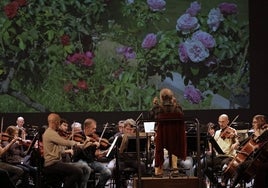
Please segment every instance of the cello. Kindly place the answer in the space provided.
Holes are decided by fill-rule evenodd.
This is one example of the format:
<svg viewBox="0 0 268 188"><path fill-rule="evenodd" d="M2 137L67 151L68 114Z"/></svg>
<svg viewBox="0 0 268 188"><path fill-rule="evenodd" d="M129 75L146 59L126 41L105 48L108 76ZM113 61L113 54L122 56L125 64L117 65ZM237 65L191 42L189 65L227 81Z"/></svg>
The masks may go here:
<svg viewBox="0 0 268 188"><path fill-rule="evenodd" d="M255 139L253 138L254 134L253 134L242 148L239 151L238 150L236 155L228 165L226 169L224 170L223 174L227 177L231 178L235 176L236 175L238 166L247 160L254 154L256 153L256 148L258 151L262 148L264 141L268 139L268 130L267 130L264 132L259 136Z"/></svg>

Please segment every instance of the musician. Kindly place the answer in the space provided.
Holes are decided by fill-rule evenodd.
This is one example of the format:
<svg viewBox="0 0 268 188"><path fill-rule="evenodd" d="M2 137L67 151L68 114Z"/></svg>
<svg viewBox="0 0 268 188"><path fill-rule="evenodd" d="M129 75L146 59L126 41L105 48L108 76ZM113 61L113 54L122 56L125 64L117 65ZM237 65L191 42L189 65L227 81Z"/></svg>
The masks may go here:
<svg viewBox="0 0 268 188"><path fill-rule="evenodd" d="M10 146L9 150L3 155L2 160L5 162L20 168L23 169L24 174L23 172L22 183L23 185L36 184L37 180L37 168L34 167L30 165L27 157L25 152L23 148L23 141L20 137L20 141L16 141L12 146ZM19 133L19 129L15 126L10 125L12 126L8 126L5 132L6 133L7 133L10 138L11 139L2 142L2 146L4 147L11 143L12 142L12 138L17 137Z"/></svg>
<svg viewBox="0 0 268 188"><path fill-rule="evenodd" d="M267 173L268 165L267 160L262 161L258 161L257 157L255 156L261 152L268 153L268 146L266 146L266 144L268 140L268 125L266 120L266 116L258 114L253 117L252 122L253 133L251 136L244 145L245 148L248 144L250 146L247 152L248 152L248 158L240 164L237 166L236 173L233 178L233 182L231 186L231 187L235 187L240 181L244 179L247 181L251 180L255 175L254 184L253 188L263 188L268 187L267 179L268 175ZM262 159L267 159L268 156L263 156ZM259 162L255 164L255 160ZM252 145L250 144L255 143ZM253 140L254 142L251 141Z"/></svg>
<svg viewBox="0 0 268 188"><path fill-rule="evenodd" d="M218 181L214 175L213 173L213 169L221 169L226 168L228 164L233 158L236 154L236 150L238 149L239 145L239 141L237 135L237 133L235 129L229 126L229 119L228 115L224 114L221 114L218 118L218 122L220 129L216 131L214 137L213 137L223 152L225 154L220 154L216 152L216 156L212 158L207 158L207 168L205 169L205 173L211 182L219 187L225 187L228 180L229 179L222 178L222 182L218 184Z"/></svg>
<svg viewBox="0 0 268 188"><path fill-rule="evenodd" d="M131 119L126 119L124 122L124 127L122 136L122 140L119 149L119 170L122 170L126 168L133 168L137 173L138 171L138 165L139 165L137 161L137 153L128 153L128 140L129 136L132 137L136 137L136 131L135 127L136 123L135 120ZM144 174L146 172L146 168L144 162L141 161L140 164L141 169L141 173ZM145 136L145 133L141 133L140 131L139 136ZM142 148L140 149L144 149L146 148Z"/></svg>
<svg viewBox="0 0 268 188"><path fill-rule="evenodd" d="M77 143L74 141L65 139L58 134L57 130L60 125L60 121L61 119L59 115L55 113L52 113L48 115L48 127L45 131L42 138L43 142L44 152L44 167L43 171L47 174L54 175L58 177L63 175L64 179L64 188L71 188L75 187L81 182L83 175L83 170L80 168L76 166L71 163L65 163L61 160L62 146L66 146L71 147L76 145Z"/></svg>
<svg viewBox="0 0 268 188"><path fill-rule="evenodd" d="M68 130L69 128L68 121L66 119L62 118L61 119L59 129L60 130L66 133L70 130Z"/></svg>
<svg viewBox="0 0 268 188"><path fill-rule="evenodd" d="M4 155L6 151L8 151L13 144L18 141L19 137L15 136L14 137L5 147L3 147L0 145L0 181L2 185L7 185L8 187L9 188L14 188L18 181L22 176L24 172L23 169L18 167L2 161L2 155ZM9 137L3 138L4 137L2 133L1 135L1 142L7 139L9 139Z"/></svg>
<svg viewBox="0 0 268 188"><path fill-rule="evenodd" d="M111 142L112 143L115 138L115 137L120 136L124 133L124 121L126 120L121 120L119 121L118 122L118 123L116 127L117 128L117 132L112 136L109 138L109 142Z"/></svg>
<svg viewBox="0 0 268 188"><path fill-rule="evenodd" d="M85 161L81 160L74 161L72 158L74 152L73 148L64 146L62 146L62 154L61 152L62 160L63 162L72 163L73 165L78 167L82 169L83 173L83 175L79 188L87 188L87 183L89 178L92 171L92 170ZM61 119L61 123L59 129L60 130L64 132L64 134L66 134L69 136L64 135L65 140L66 139L70 139L79 142L81 142L81 140L76 140L74 136L71 134L77 133L75 134L81 133L82 130L81 123L77 122L74 122L71 126L72 130L71 131L67 131L69 130L69 125L67 120L65 119ZM83 144L79 144L79 145L83 147Z"/></svg>
<svg viewBox="0 0 268 188"><path fill-rule="evenodd" d="M23 139L24 140L26 140L27 133L25 128L24 125L25 122L23 116L22 118L21 116L17 118L16 122L16 126L19 130L19 137Z"/></svg>
<svg viewBox="0 0 268 188"><path fill-rule="evenodd" d="M98 155L103 155L103 154L99 149L101 145L100 144L100 140L99 140L94 136L96 135L97 123L94 119L90 118L87 118L84 122L83 126L84 126L83 132L86 137L86 141L84 141L89 143L85 147L84 153L88 154L86 155L88 156L84 156L83 160L85 160L92 169L96 172L100 173L98 184L97 183L96 188L104 188L106 183L110 178L112 174L109 168L108 168L101 162L97 161Z"/></svg>
<svg viewBox="0 0 268 188"><path fill-rule="evenodd" d="M171 159L172 154L181 159L184 160L186 159L186 143L187 145L186 139L185 126L183 118L183 112L181 107L177 102L174 102L174 95L172 91L167 88L163 88L160 92L160 99L158 102L157 98L154 98L153 103L153 108L149 112L149 119L155 120L156 122L155 151L155 176L163 176L164 150L165 147L168 150L170 158Z"/></svg>

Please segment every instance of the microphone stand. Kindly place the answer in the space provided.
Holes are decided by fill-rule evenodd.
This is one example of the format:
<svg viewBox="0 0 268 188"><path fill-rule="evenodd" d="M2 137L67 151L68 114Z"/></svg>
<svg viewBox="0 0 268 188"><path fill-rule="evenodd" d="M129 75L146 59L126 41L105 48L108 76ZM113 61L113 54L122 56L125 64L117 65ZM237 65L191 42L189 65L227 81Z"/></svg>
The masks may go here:
<svg viewBox="0 0 268 188"><path fill-rule="evenodd" d="M116 164L116 169L115 178L115 182L116 188L120 188L120 178L118 173L120 172L119 167L119 163L118 159L119 161L118 154L118 145L116 142L115 146L116 145L115 153L115 157L116 161L115 160Z"/></svg>
<svg viewBox="0 0 268 188"><path fill-rule="evenodd" d="M197 126L196 125L197 131L197 165L198 163L197 176L200 181L201 179L201 160L200 156L201 154L200 139L200 124L198 119L196 117L195 119ZM199 184L199 188L203 187L202 186L200 182Z"/></svg>
<svg viewBox="0 0 268 188"><path fill-rule="evenodd" d="M136 122L136 141L137 155L138 175L138 186L136 187L141 188L141 168L140 161L141 163L140 156L140 145L139 132L139 128L140 120L139 120L143 115L143 113L141 113L138 117L135 122Z"/></svg>

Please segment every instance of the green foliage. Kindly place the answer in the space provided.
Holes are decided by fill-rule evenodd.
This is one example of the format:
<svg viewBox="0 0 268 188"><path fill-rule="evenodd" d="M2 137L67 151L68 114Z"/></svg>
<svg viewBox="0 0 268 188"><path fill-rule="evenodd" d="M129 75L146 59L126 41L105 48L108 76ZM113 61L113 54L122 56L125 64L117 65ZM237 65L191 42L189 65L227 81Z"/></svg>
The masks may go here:
<svg viewBox="0 0 268 188"><path fill-rule="evenodd" d="M15 72L9 85L9 89L18 91L23 93L31 99L43 105L51 111L133 111L149 109L153 98L156 94L158 89L156 85L150 84L154 76L159 76L163 80L168 77L172 78L172 72L179 72L184 78L185 85L191 82L203 92L209 89L216 93L221 88L228 88L227 98L231 92L239 96L244 92L248 82L248 63L247 50L248 42L247 23L239 24L234 17L229 18L215 35L217 46L214 50L214 55L218 57L222 63L216 67L209 68L191 63L183 64L179 61L178 52L178 44L185 39L178 34L166 11L151 11L145 1L137 0L132 4L128 4L123 1L119 6L113 7L111 3L119 3L105 0L28 0L26 5L19 6L17 13L14 17L8 18L4 11L0 11L0 82L7 80L9 72L14 68ZM10 112L19 111L23 112L34 111L30 106L26 106L17 98L11 98L10 93L1 92L1 112ZM150 49L143 49L141 45L144 38L149 33L157 34L157 45ZM120 54L116 53L117 48L125 46L131 47L137 58L129 59ZM87 58L93 63L85 65L80 59L71 63L70 58L79 53L84 59L89 52L93 55ZM211 95L207 95L205 100L197 107L210 106ZM206 15L200 15L200 26L206 31ZM0 4L1 10L11 1L3 0ZM115 8L118 14L119 20L113 19ZM173 25L172 29L165 29L165 25ZM189 103L182 101L183 105L188 108ZM4 102L8 97L9 103Z"/></svg>

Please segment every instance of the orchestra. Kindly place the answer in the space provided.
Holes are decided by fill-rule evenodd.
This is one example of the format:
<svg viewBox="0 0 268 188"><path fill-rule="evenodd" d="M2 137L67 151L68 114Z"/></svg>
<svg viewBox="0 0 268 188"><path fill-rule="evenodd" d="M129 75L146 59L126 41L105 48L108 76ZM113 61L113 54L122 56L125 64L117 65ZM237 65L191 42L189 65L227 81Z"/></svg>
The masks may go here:
<svg viewBox="0 0 268 188"><path fill-rule="evenodd" d="M259 167L263 164L267 162L268 154L267 146L268 138L268 125L264 123L257 128L252 126L252 130L248 129L248 135L246 139L239 143L239 146L234 148L235 153L222 169L222 173L221 180L228 179L229 181L228 185L233 188L242 182L254 182L255 177ZM58 135L66 140L72 141L76 143L75 147L70 147L71 162L76 162L82 160L87 164L90 164L93 160L105 164L107 164L115 157L112 151L113 156L107 157L106 155L112 144L112 140L110 138L117 133L117 127L112 123L106 123L97 130L92 132L91 134L87 134L82 125L78 130L69 129L65 130L59 128L57 131ZM37 176L40 166L41 165L32 161L43 161L43 146L41 129L45 130L44 126L39 126L41 127L31 134L29 134L24 138L19 137L19 129L15 126L7 126L5 130L3 127L0 134L1 146L3 147L8 143L15 138L17 140L13 147L22 148L20 162L13 162L9 161L10 155L8 151L7 154L1 156L1 160L9 163L23 169L24 173L21 177L22 183L18 182L15 187L23 187L22 184L28 184L28 187L38 187L40 183L37 181L43 181L35 178L43 178ZM211 135L207 134L208 139L214 138L216 140L234 140L234 144L240 136L237 133L236 129L231 125L235 122L231 122L225 127L218 130L219 134L215 138L215 134ZM154 142L149 142L148 152L154 153ZM197 163L195 156L190 154L190 156L193 160L193 163ZM152 161L155 159L153 154L150 158L144 160ZM219 180L217 187L224 187ZM153 168L148 171L153 177ZM106 132L108 126L111 131L111 124L113 131ZM210 152L216 149L210 146ZM32 154L37 151L41 154L39 155ZM114 178L110 174L108 178ZM191 176L196 176L196 173L190 175ZM27 132L27 128L25 128L25 133ZM204 153L205 155L206 150L205 148ZM184 175L189 176L188 173Z"/></svg>

